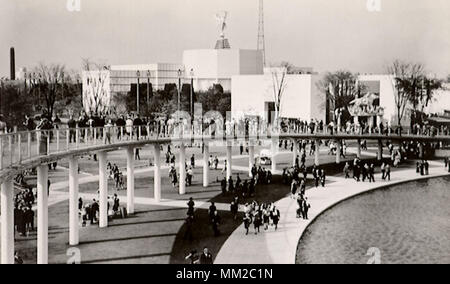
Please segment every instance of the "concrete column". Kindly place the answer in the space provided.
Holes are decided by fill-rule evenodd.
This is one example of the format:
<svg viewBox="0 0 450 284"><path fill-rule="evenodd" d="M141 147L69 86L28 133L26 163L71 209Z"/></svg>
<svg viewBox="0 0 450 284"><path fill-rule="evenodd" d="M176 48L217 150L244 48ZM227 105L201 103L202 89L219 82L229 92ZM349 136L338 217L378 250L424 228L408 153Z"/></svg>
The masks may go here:
<svg viewBox="0 0 450 284"><path fill-rule="evenodd" d="M72 130L68 129L66 131L66 150L68 151L70 147L70 131Z"/></svg>
<svg viewBox="0 0 450 284"><path fill-rule="evenodd" d="M19 145L17 145L18 151L18 157L17 162L20 163L22 162L22 146L21 148L22 141L21 141L22 139L20 133L18 136L18 140L17 144Z"/></svg>
<svg viewBox="0 0 450 284"><path fill-rule="evenodd" d="M108 193L108 186L107 163L107 152L100 152L96 155L98 156L99 166L99 206L100 210L99 215L99 227L104 228L108 226L108 199L107 201Z"/></svg>
<svg viewBox="0 0 450 284"><path fill-rule="evenodd" d="M69 159L69 243L72 247L79 244L79 220L78 199L79 188L78 177L78 162L77 158L73 157Z"/></svg>
<svg viewBox="0 0 450 284"><path fill-rule="evenodd" d="M134 208L135 191L134 176L134 148L132 147L128 147L127 150L127 213L130 214L134 214L135 209Z"/></svg>
<svg viewBox="0 0 450 284"><path fill-rule="evenodd" d="M296 159L298 154L298 144L296 140L292 140L293 144L293 165L294 167L296 163Z"/></svg>
<svg viewBox="0 0 450 284"><path fill-rule="evenodd" d="M180 147L179 167L180 174L179 187L179 194L182 195L186 194L186 155L185 144L181 142Z"/></svg>
<svg viewBox="0 0 450 284"><path fill-rule="evenodd" d="M378 153L377 157L378 161L381 161L383 157L383 147L382 140L379 140L378 143Z"/></svg>
<svg viewBox="0 0 450 284"><path fill-rule="evenodd" d="M60 150L60 133L59 129L56 129L56 138L57 148L57 152L61 151Z"/></svg>
<svg viewBox="0 0 450 284"><path fill-rule="evenodd" d="M275 173L276 169L277 161L278 143L279 142L278 139L274 138L272 138L271 141L271 146L272 158L272 162L271 169L272 173Z"/></svg>
<svg viewBox="0 0 450 284"><path fill-rule="evenodd" d="M0 169L3 169L3 156L4 158L3 151L3 140L1 136L0 138Z"/></svg>
<svg viewBox="0 0 450 284"><path fill-rule="evenodd" d="M227 181L232 175L232 144L228 143L227 144L227 170L226 175Z"/></svg>
<svg viewBox="0 0 450 284"><path fill-rule="evenodd" d="M250 144L248 147L249 147L249 177L251 177L251 171L254 165L255 161L255 146Z"/></svg>
<svg viewBox="0 0 450 284"><path fill-rule="evenodd" d="M361 141L359 138L357 141L357 157L360 158L361 158Z"/></svg>
<svg viewBox="0 0 450 284"><path fill-rule="evenodd" d="M30 131L27 136L27 157L30 158L31 158L32 154L31 153L32 150L31 145L32 140L31 133Z"/></svg>
<svg viewBox="0 0 450 284"><path fill-rule="evenodd" d="M37 168L37 205L38 209L37 228L37 264L48 264L48 165L42 165Z"/></svg>
<svg viewBox="0 0 450 284"><path fill-rule="evenodd" d="M159 144L155 145L154 146L154 198L156 202L160 202L161 200L161 161L160 156L161 156L160 152L160 148Z"/></svg>
<svg viewBox="0 0 450 284"><path fill-rule="evenodd" d="M0 264L14 264L14 199L14 192L13 183L12 179L4 182L1 186L1 191L0 195L1 203L0 207L1 211L1 260Z"/></svg>
<svg viewBox="0 0 450 284"><path fill-rule="evenodd" d="M315 142L315 165L319 166L320 164L320 140L316 139Z"/></svg>
<svg viewBox="0 0 450 284"><path fill-rule="evenodd" d="M204 144L203 163L203 187L205 187L205 188L209 186L209 168L208 164L209 158L209 145L206 141Z"/></svg>
<svg viewBox="0 0 450 284"><path fill-rule="evenodd" d="M420 142L419 145L419 158L422 159L424 158L424 147L422 142Z"/></svg>
<svg viewBox="0 0 450 284"><path fill-rule="evenodd" d="M342 141L338 140L336 142L337 146L336 157L336 164L340 164L341 160L340 158L341 148L342 147L341 142Z"/></svg>

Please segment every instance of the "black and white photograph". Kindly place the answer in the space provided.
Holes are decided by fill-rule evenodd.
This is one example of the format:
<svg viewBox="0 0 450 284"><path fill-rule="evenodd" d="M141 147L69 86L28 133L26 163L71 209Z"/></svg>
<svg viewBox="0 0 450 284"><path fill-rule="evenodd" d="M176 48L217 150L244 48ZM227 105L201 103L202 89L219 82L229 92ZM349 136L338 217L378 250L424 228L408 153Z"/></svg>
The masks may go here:
<svg viewBox="0 0 450 284"><path fill-rule="evenodd" d="M450 264L450 0L23 0L0 0L0 264L169 264L169 279L202 281L239 279L274 280L281 275L278 264Z"/></svg>

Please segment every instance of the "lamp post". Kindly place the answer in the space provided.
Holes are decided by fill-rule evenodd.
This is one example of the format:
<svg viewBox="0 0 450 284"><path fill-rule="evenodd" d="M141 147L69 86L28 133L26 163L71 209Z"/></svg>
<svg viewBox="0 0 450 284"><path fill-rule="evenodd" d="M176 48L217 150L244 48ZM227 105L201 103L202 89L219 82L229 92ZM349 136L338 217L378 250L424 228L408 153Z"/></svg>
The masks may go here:
<svg viewBox="0 0 450 284"><path fill-rule="evenodd" d="M150 107L150 81L151 73L149 69L147 72L147 113L149 109Z"/></svg>
<svg viewBox="0 0 450 284"><path fill-rule="evenodd" d="M193 121L194 117L194 113L193 96L193 89L194 75L194 71L192 68L190 71L191 82L190 89L190 108L191 122Z"/></svg>
<svg viewBox="0 0 450 284"><path fill-rule="evenodd" d="M140 96L139 92L140 82L140 73L139 69L136 73L137 77L137 114L141 113L140 112Z"/></svg>
<svg viewBox="0 0 450 284"><path fill-rule="evenodd" d="M181 84L181 78L182 72L180 68L178 71L178 101L177 110L180 111L180 107L181 101L180 102Z"/></svg>

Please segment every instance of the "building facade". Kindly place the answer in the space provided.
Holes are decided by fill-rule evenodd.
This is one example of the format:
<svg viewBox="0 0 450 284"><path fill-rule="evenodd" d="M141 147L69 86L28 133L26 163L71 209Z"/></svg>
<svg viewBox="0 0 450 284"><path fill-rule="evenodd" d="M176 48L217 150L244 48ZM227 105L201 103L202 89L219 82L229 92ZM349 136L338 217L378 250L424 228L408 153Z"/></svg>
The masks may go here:
<svg viewBox="0 0 450 284"><path fill-rule="evenodd" d="M137 92L141 89L152 90L150 91L162 90L169 84L189 84L193 81L194 90L198 92L205 91L217 84L221 84L225 92L231 92L231 77L235 75L264 74L263 56L261 51L253 50L225 49L206 49L202 50L188 50L183 53L183 63L163 63L128 65L113 65L102 71L82 71L83 93L84 110L90 114L98 109L108 112L125 112L124 106L117 105L116 99L128 95L131 91ZM98 101L106 104L99 107L95 105ZM97 98L100 93L104 98ZM98 90L99 86L103 90Z"/></svg>
<svg viewBox="0 0 450 284"><path fill-rule="evenodd" d="M311 74L288 74L285 78L285 82L282 94L279 117L307 121L315 120L326 122L326 94L319 89L318 84L322 77L321 75ZM232 81L232 117L237 120L247 117L257 116L267 121L273 121L273 115L276 98L275 94L276 92L274 77L270 74L262 75L245 75L233 76Z"/></svg>
<svg viewBox="0 0 450 284"><path fill-rule="evenodd" d="M254 50L228 49L202 49L198 50L186 50L183 54L183 64L188 76L194 78L194 90L206 91L215 84L219 84L223 87L225 92L231 92L231 77L238 75L262 75L264 72L263 59L263 55L262 51Z"/></svg>

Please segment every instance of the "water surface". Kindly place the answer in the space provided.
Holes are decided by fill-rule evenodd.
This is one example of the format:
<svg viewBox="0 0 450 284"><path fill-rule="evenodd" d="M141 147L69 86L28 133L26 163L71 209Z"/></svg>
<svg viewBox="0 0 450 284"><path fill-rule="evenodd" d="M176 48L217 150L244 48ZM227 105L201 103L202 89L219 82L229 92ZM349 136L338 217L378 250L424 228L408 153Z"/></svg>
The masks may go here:
<svg viewBox="0 0 450 284"><path fill-rule="evenodd" d="M364 194L343 202L322 214L306 231L299 243L296 260L297 263L341 263L360 264L367 263L370 257L366 255L369 248L374 247L379 249L382 263L398 264L403 263L411 264L418 263L450 263L450 178L439 178L408 183Z"/></svg>

